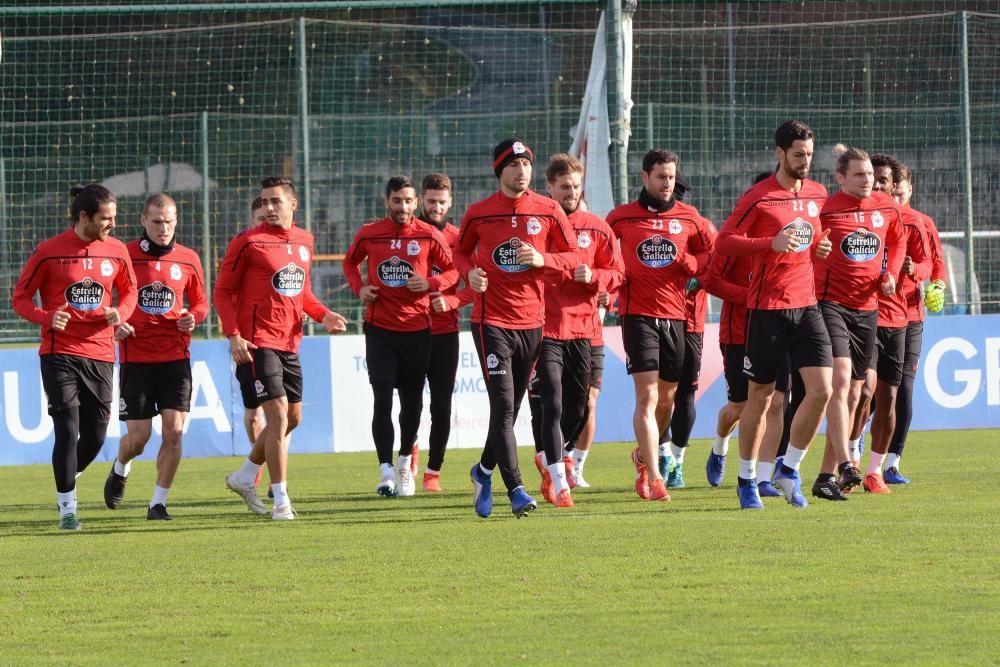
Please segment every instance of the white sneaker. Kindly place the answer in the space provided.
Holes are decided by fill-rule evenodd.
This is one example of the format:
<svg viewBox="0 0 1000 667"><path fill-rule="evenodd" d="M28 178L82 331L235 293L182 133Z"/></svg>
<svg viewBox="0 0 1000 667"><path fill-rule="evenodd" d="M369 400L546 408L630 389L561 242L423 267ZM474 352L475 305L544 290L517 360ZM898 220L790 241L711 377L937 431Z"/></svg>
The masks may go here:
<svg viewBox="0 0 1000 667"><path fill-rule="evenodd" d="M292 520L296 518L296 513L293 509L290 503L279 505L275 505L271 517L274 520Z"/></svg>
<svg viewBox="0 0 1000 667"><path fill-rule="evenodd" d="M576 479L575 484L576 487L585 488L590 488L591 485L586 481L582 474L577 473L575 476Z"/></svg>
<svg viewBox="0 0 1000 667"><path fill-rule="evenodd" d="M398 461L396 468L396 482L399 496L415 496L415 481L410 465L404 465Z"/></svg>
<svg viewBox="0 0 1000 667"><path fill-rule="evenodd" d="M252 512L259 515L265 515L269 512L258 496L256 488L253 484L245 485L240 482L237 471L228 475L225 480L227 488L241 496L247 507Z"/></svg>
<svg viewBox="0 0 1000 667"><path fill-rule="evenodd" d="M393 477L387 477L382 479L376 488L376 492L380 495L387 497L394 497L398 495L396 483Z"/></svg>

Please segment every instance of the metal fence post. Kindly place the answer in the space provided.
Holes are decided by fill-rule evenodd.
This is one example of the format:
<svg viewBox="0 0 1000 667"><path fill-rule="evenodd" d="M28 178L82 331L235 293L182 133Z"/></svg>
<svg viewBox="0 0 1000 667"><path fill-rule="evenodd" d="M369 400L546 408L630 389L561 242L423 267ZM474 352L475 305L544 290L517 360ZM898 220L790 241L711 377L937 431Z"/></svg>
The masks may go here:
<svg viewBox="0 0 1000 667"><path fill-rule="evenodd" d="M968 18L966 10L959 13L960 20L961 94L960 102L961 120L965 211L966 269L965 281L967 306L969 314L976 314L979 310L979 304L974 302L975 273L974 246L973 181L972 167L971 120L968 44Z"/></svg>
<svg viewBox="0 0 1000 667"><path fill-rule="evenodd" d="M206 292L210 301L212 294L213 264L212 258L210 236L209 149L209 134L208 111L201 111L200 127L201 143L202 209L202 259ZM206 338L213 338L213 312L205 320L205 330Z"/></svg>

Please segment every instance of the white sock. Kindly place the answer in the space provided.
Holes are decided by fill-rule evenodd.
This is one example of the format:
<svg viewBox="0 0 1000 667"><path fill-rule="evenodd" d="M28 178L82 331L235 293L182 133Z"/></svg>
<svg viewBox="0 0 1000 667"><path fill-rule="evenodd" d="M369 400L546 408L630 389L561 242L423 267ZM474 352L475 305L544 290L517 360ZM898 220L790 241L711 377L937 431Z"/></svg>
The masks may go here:
<svg viewBox="0 0 1000 667"><path fill-rule="evenodd" d="M713 453L719 456L726 456L728 451L729 442L731 435L721 436L716 435L712 448Z"/></svg>
<svg viewBox="0 0 1000 667"><path fill-rule="evenodd" d="M888 453L885 459L885 468L895 468L899 469L899 465L900 457L898 454Z"/></svg>
<svg viewBox="0 0 1000 667"><path fill-rule="evenodd" d="M397 465L400 469L409 470L411 466L412 455L398 455Z"/></svg>
<svg viewBox="0 0 1000 667"><path fill-rule="evenodd" d="M849 441L849 448L850 458L853 460L858 460L861 458L860 449L860 445L861 437Z"/></svg>
<svg viewBox="0 0 1000 667"><path fill-rule="evenodd" d="M659 456L668 456L670 453L670 445L673 444L669 442L664 443L660 443L658 446L659 452Z"/></svg>
<svg viewBox="0 0 1000 667"><path fill-rule="evenodd" d="M440 475L440 471L431 469L432 468L427 467L425 470L425 476L438 476Z"/></svg>
<svg viewBox="0 0 1000 667"><path fill-rule="evenodd" d="M589 450L574 449L572 453L572 458L577 469L581 469L589 453Z"/></svg>
<svg viewBox="0 0 1000 667"><path fill-rule="evenodd" d="M565 463L561 461L555 464L551 464L547 466L549 472L552 480L554 492L557 495L564 489L568 488Z"/></svg>
<svg viewBox="0 0 1000 667"><path fill-rule="evenodd" d="M491 476L493 474L493 470L485 468L480 462L479 466L482 473L487 476Z"/></svg>
<svg viewBox="0 0 1000 667"><path fill-rule="evenodd" d="M798 470L801 462L805 455L807 450L798 448L793 445L789 444L783 458L782 465L786 466L794 470Z"/></svg>
<svg viewBox="0 0 1000 667"><path fill-rule="evenodd" d="M572 458L573 451L576 451L573 449L568 449L564 447L563 452L563 458L568 458L566 457Z"/></svg>
<svg viewBox="0 0 1000 667"><path fill-rule="evenodd" d="M149 504L149 508L159 504L166 506L167 499L170 489L162 487L158 485L154 485L154 490L152 498Z"/></svg>
<svg viewBox="0 0 1000 667"><path fill-rule="evenodd" d="M113 465L115 474L123 477L127 477L129 475L131 467L131 461L125 464L120 463L120 461L116 458Z"/></svg>
<svg viewBox="0 0 1000 667"><path fill-rule="evenodd" d="M743 479L750 480L754 480L756 475L755 471L756 461L751 459L749 460L741 458L740 460L738 476Z"/></svg>
<svg viewBox="0 0 1000 667"><path fill-rule="evenodd" d="M287 482L281 482L279 483L272 483L270 487L273 493L274 499L274 507L290 504L290 502L287 491Z"/></svg>
<svg viewBox="0 0 1000 667"><path fill-rule="evenodd" d="M886 455L877 453L873 451L870 454L870 462L867 471L869 473L876 473L881 474L882 469L882 465Z"/></svg>
<svg viewBox="0 0 1000 667"><path fill-rule="evenodd" d="M382 463L384 464L380 464L380 472L382 480L390 479L394 478L395 470L391 464L387 463Z"/></svg>
<svg viewBox="0 0 1000 667"><path fill-rule="evenodd" d="M682 464L687 447L680 447L672 443L671 442L670 448L671 452L675 459L678 465Z"/></svg>
<svg viewBox="0 0 1000 667"><path fill-rule="evenodd" d="M75 514L77 513L77 500L75 489L68 492L62 493L57 492L57 501L59 509L60 517L70 513Z"/></svg>
<svg viewBox="0 0 1000 667"><path fill-rule="evenodd" d="M769 462L757 461L756 479L758 484L765 481L770 482L775 466L774 462Z"/></svg>
<svg viewBox="0 0 1000 667"><path fill-rule="evenodd" d="M254 484L258 473L263 465L254 464L248 457L243 463L237 474L237 478L245 485L250 485Z"/></svg>

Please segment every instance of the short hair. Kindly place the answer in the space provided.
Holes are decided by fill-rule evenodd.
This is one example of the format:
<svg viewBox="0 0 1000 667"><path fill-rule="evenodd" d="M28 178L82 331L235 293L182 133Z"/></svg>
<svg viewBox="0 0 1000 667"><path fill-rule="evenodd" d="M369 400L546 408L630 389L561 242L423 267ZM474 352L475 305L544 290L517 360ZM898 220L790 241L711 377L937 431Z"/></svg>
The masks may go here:
<svg viewBox="0 0 1000 667"><path fill-rule="evenodd" d="M262 189L278 187L282 187L290 197L296 197L296 192L291 180L284 177L273 176L262 179L260 183Z"/></svg>
<svg viewBox="0 0 1000 667"><path fill-rule="evenodd" d="M655 148L648 151L644 156L642 162L642 171L648 173L658 164L666 164L673 163L679 166L680 159L676 153L665 149Z"/></svg>
<svg viewBox="0 0 1000 667"><path fill-rule="evenodd" d="M415 184L409 176L401 175L397 175L389 178L386 185L385 196L389 197L391 193L397 192L405 188L412 188L415 192L416 190Z"/></svg>
<svg viewBox="0 0 1000 667"><path fill-rule="evenodd" d="M762 171L755 176L753 180L753 184L756 184L774 175L775 171Z"/></svg>
<svg viewBox="0 0 1000 667"><path fill-rule="evenodd" d="M900 162L899 165L900 173L899 180L896 182L907 181L912 184L913 180L913 173L910 167L904 163Z"/></svg>
<svg viewBox="0 0 1000 667"><path fill-rule="evenodd" d="M251 215L258 210L264 208L265 204L262 197L257 196L252 202L251 205Z"/></svg>
<svg viewBox="0 0 1000 667"><path fill-rule="evenodd" d="M558 153L551 156L546 171L546 178L547 182L552 183L558 178L566 174L573 173L584 174L584 167L581 161L576 157L567 153Z"/></svg>
<svg viewBox="0 0 1000 667"><path fill-rule="evenodd" d="M873 167L889 167L892 174L894 183L899 183L901 179L901 165L900 161L890 154L882 153L875 153L871 155L871 160Z"/></svg>
<svg viewBox="0 0 1000 667"><path fill-rule="evenodd" d="M797 120L787 120L776 129L774 140L775 146L784 150L788 150L796 140L808 141L809 140L815 140L815 135L812 129L804 122Z"/></svg>
<svg viewBox="0 0 1000 667"><path fill-rule="evenodd" d="M842 174L846 174L851 161L870 161L871 159L867 152L858 147L847 147L843 144L836 144L832 151L833 155L837 158L836 167L836 172Z"/></svg>
<svg viewBox="0 0 1000 667"><path fill-rule="evenodd" d="M177 207L176 202L172 197L164 193L156 193L147 198L143 207L143 215L146 215L151 207L165 208L170 206Z"/></svg>
<svg viewBox="0 0 1000 667"><path fill-rule="evenodd" d="M442 173L433 173L427 175L423 178L421 186L422 192L429 190L443 190L452 191L452 183L450 177Z"/></svg>
<svg viewBox="0 0 1000 667"><path fill-rule="evenodd" d="M68 193L73 198L70 208L70 218L74 224L78 221L80 212L84 212L90 217L96 215L102 205L118 202L115 196L108 188L96 183L92 183L85 186L81 185L73 185Z"/></svg>

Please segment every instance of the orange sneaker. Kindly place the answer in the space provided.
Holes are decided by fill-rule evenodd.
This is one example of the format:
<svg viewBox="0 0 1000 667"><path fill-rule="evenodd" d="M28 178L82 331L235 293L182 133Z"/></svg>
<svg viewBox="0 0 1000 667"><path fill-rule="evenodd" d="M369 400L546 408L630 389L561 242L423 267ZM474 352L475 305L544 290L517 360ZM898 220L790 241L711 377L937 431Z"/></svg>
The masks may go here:
<svg viewBox="0 0 1000 667"><path fill-rule="evenodd" d="M554 505L558 508L565 508L574 507L575 505L569 489L563 489L556 497Z"/></svg>
<svg viewBox="0 0 1000 667"><path fill-rule="evenodd" d="M254 483L254 487L259 487L263 476L266 465L262 465L258 470Z"/></svg>
<svg viewBox="0 0 1000 667"><path fill-rule="evenodd" d="M650 489L646 465L639 460L639 451L637 446L632 452L632 461L636 469L635 488L640 498L646 500L650 499Z"/></svg>
<svg viewBox="0 0 1000 667"><path fill-rule="evenodd" d="M418 443L414 443L412 450L411 458L410 471L413 478L417 478L419 471L419 448Z"/></svg>
<svg viewBox="0 0 1000 667"><path fill-rule="evenodd" d="M660 501L669 502L671 499L662 479L654 479L649 484L649 500L654 501Z"/></svg>
<svg viewBox="0 0 1000 667"><path fill-rule="evenodd" d="M422 481L422 487L424 492L433 493L441 493L443 490L440 484L440 474L427 472L425 471Z"/></svg>
<svg viewBox="0 0 1000 667"><path fill-rule="evenodd" d="M862 484L866 492L877 494L889 494L892 492L885 483L881 473L871 472L865 475Z"/></svg>
<svg viewBox="0 0 1000 667"><path fill-rule="evenodd" d="M571 456L564 456L563 462L565 466L567 483L569 484L569 488L572 489L576 487L575 465Z"/></svg>
<svg viewBox="0 0 1000 667"><path fill-rule="evenodd" d="M535 464L542 478L540 491L544 499L551 504L555 504L556 499L550 474L545 463L545 456L544 452L540 452L535 455Z"/></svg>

